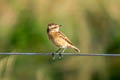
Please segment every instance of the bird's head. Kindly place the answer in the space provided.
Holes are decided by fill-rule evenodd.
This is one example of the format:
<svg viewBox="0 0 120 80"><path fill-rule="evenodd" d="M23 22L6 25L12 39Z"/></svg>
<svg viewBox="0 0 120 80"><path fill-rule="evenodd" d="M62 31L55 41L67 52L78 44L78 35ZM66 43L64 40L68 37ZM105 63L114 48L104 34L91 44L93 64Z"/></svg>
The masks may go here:
<svg viewBox="0 0 120 80"><path fill-rule="evenodd" d="M59 27L63 26L61 25L60 25L54 23L50 23L52 24L48 24L48 26L47 30L49 31L53 31L58 32L59 31Z"/></svg>

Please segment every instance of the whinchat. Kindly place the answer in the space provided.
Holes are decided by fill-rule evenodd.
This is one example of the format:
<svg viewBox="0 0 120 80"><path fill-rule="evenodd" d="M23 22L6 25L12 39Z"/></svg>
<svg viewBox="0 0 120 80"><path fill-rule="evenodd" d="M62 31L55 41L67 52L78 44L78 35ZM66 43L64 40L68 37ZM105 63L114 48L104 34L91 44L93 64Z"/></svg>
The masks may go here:
<svg viewBox="0 0 120 80"><path fill-rule="evenodd" d="M80 52L80 50L72 44L72 43L63 33L59 31L59 28L63 25L54 24L56 23L50 23L52 24L48 24L47 31L47 35L48 33L49 40L51 40L53 44L55 44L59 49L51 55L53 56L53 59L55 59L55 53L58 53L59 51L59 57L61 58L62 55L60 54L65 52L64 51L68 48L66 47L72 48L78 52ZM62 48L63 50L60 52L60 51Z"/></svg>

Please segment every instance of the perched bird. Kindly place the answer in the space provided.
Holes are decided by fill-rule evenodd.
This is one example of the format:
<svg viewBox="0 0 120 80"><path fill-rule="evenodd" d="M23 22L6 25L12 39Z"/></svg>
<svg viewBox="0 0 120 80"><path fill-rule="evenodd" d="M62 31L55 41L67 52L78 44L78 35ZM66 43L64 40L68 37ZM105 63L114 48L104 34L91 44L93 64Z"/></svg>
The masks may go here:
<svg viewBox="0 0 120 80"><path fill-rule="evenodd" d="M65 53L63 52L68 48L66 47L72 48L78 52L80 52L80 50L72 44L70 40L61 32L60 33L59 28L63 25L54 24L56 23L50 23L52 24L48 24L47 30L47 34L49 38L49 40L51 40L53 44L54 44L59 48L56 52L52 53L53 59L55 59L55 53L58 53L59 51L59 58L63 57L62 56L61 53ZM63 49L62 51L60 50ZM61 51L61 52L60 53L60 51Z"/></svg>

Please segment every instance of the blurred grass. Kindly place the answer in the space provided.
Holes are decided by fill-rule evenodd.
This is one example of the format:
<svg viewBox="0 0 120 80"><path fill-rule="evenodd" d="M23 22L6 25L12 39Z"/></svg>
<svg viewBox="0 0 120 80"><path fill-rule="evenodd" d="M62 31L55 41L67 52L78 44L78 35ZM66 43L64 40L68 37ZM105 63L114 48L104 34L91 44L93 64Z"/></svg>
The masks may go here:
<svg viewBox="0 0 120 80"><path fill-rule="evenodd" d="M92 53L92 52L97 53L120 53L120 23L119 25L120 20L119 9L120 1L118 0L81 0L61 0L57 1L53 0L54 1L44 0L16 0L18 1L12 0L13 1L5 0L1 0L0 3L0 52L52 52L57 49L52 45L48 39L46 32L47 24L52 22L64 25L60 30L69 37L72 42L79 48L80 48L81 52ZM119 66L120 59L115 57L116 58L110 57L65 57L61 60L52 61L50 56L23 56L25 55L19 56L8 56L0 55L0 80L57 80L110 80L120 80L119 73L120 75ZM74 52L71 48L65 51L68 52Z"/></svg>

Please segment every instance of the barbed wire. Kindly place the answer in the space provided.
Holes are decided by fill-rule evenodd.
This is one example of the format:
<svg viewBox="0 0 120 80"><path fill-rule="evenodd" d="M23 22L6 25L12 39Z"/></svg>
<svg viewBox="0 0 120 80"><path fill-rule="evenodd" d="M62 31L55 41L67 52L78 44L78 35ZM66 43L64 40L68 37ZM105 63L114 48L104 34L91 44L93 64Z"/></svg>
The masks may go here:
<svg viewBox="0 0 120 80"><path fill-rule="evenodd" d="M62 53L63 56L117 56L115 57L119 56L120 58L120 54L108 54L98 53L100 54L94 53ZM52 53L0 53L0 55L39 55L48 56L52 56Z"/></svg>

